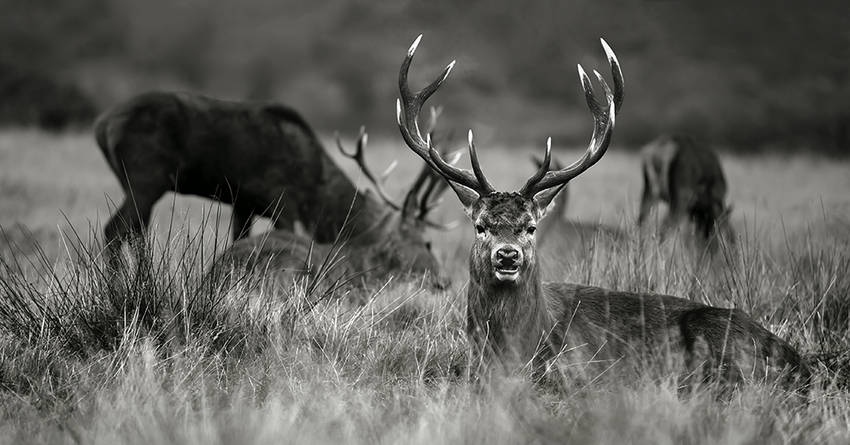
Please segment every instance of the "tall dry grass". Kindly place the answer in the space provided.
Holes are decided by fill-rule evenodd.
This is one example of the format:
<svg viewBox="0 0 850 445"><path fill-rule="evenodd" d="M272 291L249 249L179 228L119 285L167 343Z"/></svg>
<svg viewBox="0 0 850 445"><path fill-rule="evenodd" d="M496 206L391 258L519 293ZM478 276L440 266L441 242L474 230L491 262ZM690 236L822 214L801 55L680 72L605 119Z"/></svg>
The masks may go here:
<svg viewBox="0 0 850 445"><path fill-rule="evenodd" d="M0 442L19 443L672 443L846 443L850 438L850 337L849 233L840 229L848 217L837 193L846 186L828 166L802 157L786 164L770 159L725 159L737 202L745 202L735 222L740 235L737 246L710 260L691 254L682 238L672 237L664 241L631 230L630 195L616 190L630 185L630 158L614 153L574 185L573 216L622 226L630 241L615 246L601 241L582 261L562 261L553 268L557 278L629 290L656 291L742 309L799 349L814 366L816 381L807 404L795 402L767 383L755 383L722 398L710 386L686 397L678 394L674 376L650 372L622 377L615 369L588 381L564 380L558 388L534 387L520 376L497 379L482 387L469 383L468 373L477 360L469 354L465 334L465 263L471 234L461 229L436 238L446 270L454 271L454 287L438 294L420 288L417 282L390 281L374 288L342 290L317 304L302 281L267 283L261 274L222 288L203 279L212 258L226 245L226 218L214 207L185 217L183 200L156 207L157 222L142 272L118 277L119 286L106 285L113 277L103 270L97 240L99 227L80 223L91 209L106 207L94 184L109 184L109 175L83 140L26 133L0 136L0 156L18 163L16 169L2 168L4 184L15 184L14 195L3 192L0 207L20 209L12 219L4 212L0 267ZM823 190L819 204L800 191L771 190L770 172L758 168L818 172L820 184L799 186ZM482 161L500 173L498 187L516 186L532 168L519 172L512 160L521 153L490 149ZM54 163L78 168L52 177L41 174L38 154L12 151L20 140L43 143L42 153ZM783 209L784 221L754 219L746 201L758 207ZM448 219L459 216L448 198L443 215ZM397 154L400 148L389 145L374 154ZM415 164L399 166L414 172Z"/></svg>

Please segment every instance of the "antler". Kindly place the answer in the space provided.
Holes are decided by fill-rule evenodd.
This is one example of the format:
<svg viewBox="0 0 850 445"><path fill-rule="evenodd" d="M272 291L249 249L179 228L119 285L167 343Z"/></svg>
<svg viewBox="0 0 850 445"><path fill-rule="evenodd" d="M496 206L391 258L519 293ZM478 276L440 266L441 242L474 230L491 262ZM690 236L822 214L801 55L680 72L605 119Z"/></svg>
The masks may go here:
<svg viewBox="0 0 850 445"><path fill-rule="evenodd" d="M402 209L402 215L406 217L416 206L425 206L427 202L428 196L434 188L435 181L432 179L437 179L441 183L446 183L436 171L432 169L430 163L426 163L421 169L406 195ZM429 119L426 133L428 136L427 141L433 142L434 136L438 121L443 109L442 106L435 107L431 105ZM418 197L420 191L424 187L426 192L420 204ZM421 211L416 217L421 219L423 216Z"/></svg>
<svg viewBox="0 0 850 445"><path fill-rule="evenodd" d="M426 163L420 171L405 198L402 212L403 216L413 211L418 207L415 218L424 219L429 212L439 205L441 195L449 185L439 172L431 168L430 163ZM426 133L428 137L427 141L433 144L435 140L435 133L439 118L443 110L443 106L431 107ZM449 164L455 164L463 153L459 151L452 154ZM441 151L443 156L447 155L446 151ZM431 199L432 195L436 197L432 203ZM423 191L420 199L419 192Z"/></svg>
<svg viewBox="0 0 850 445"><path fill-rule="evenodd" d="M451 226L440 225L427 220L427 215L435 208L439 205L442 200L440 197L448 187L448 182L436 171L426 164L419 173L411 188L405 198L402 213L403 216L407 217L411 216L419 220L424 221L434 228L451 228ZM450 155L449 163L453 165L456 164L462 155L462 151L456 151Z"/></svg>
<svg viewBox="0 0 850 445"><path fill-rule="evenodd" d="M549 172L551 157L551 138L548 139L544 160L537 172L531 177L520 191L524 196L531 197L542 191L565 184L586 170L600 159L605 153L610 142L615 121L615 116L622 104L624 81L620 65L613 51L604 39L600 39L602 45L611 66L614 88L613 93L601 74L594 69L594 73L606 92L607 106L604 110L596 100L591 81L581 65L577 66L585 98L594 120L594 131L588 147L584 155L578 160L563 169Z"/></svg>
<svg viewBox="0 0 850 445"><path fill-rule="evenodd" d="M445 161L433 147L429 136L427 140L420 133L418 122L418 116L425 101L438 89L448 76L456 61L453 61L445 68L440 76L421 90L417 92L412 92L409 87L407 78L412 59L423 35L419 35L409 49L400 69L399 76L399 83L400 97L397 101L397 122L403 137L408 146L430 166L448 179L460 185L471 189L480 195L485 195L495 191L487 181L480 169L474 147L470 140L470 153L474 174L470 171L458 168Z"/></svg>
<svg viewBox="0 0 850 445"><path fill-rule="evenodd" d="M371 171L365 161L363 150L368 142L368 135L365 131L365 127L361 126L359 136L353 153L348 153L342 144L339 134L336 134L336 141L339 151L345 156L355 161L365 176L373 185L376 191L383 201L395 210L400 210L401 208L398 204L394 202L384 190L382 186L382 181L377 178ZM384 179L395 166L395 162L380 176Z"/></svg>
<svg viewBox="0 0 850 445"><path fill-rule="evenodd" d="M426 187L420 202L419 214L421 218L439 205L442 200L441 196L449 186L448 182L440 175L430 175L430 181ZM460 149L451 155L448 162L454 166L462 156L463 152ZM431 198L433 195L434 199Z"/></svg>
<svg viewBox="0 0 850 445"><path fill-rule="evenodd" d="M387 177L397 164L394 160L381 176L376 176L370 169L366 163L364 153L364 149L368 142L368 135L365 131L365 127L361 126L357 143L353 152L346 151L338 134L336 136L337 147L343 155L355 161L363 173L373 185L377 193L386 204L395 210L401 210L403 219L407 215L410 209L414 209L418 206L423 209L427 208L427 211L420 211L414 217L430 227L445 230L449 230L455 226L451 223L447 224L432 221L427 219L427 213L435 207L435 203L429 203L429 197L435 190L434 182L442 183L442 190L438 194L445 190L445 181L439 176L434 174L430 167L426 165L416 178L404 202L404 206L398 205L381 186ZM417 201L418 193L424 187L426 191L421 200ZM432 111L432 122L436 122L436 116L440 113ZM456 153L451 162L455 163L459 157ZM412 199L412 204L407 203Z"/></svg>

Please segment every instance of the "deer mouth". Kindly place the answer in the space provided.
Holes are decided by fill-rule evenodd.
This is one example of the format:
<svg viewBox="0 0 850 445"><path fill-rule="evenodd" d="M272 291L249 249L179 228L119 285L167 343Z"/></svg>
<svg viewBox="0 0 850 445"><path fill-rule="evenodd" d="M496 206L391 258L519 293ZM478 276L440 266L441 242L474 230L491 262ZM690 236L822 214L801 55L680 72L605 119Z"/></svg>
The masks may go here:
<svg viewBox="0 0 850 445"><path fill-rule="evenodd" d="M506 281L511 282L516 281L519 275L519 264L505 267L497 266L495 269L495 275L498 281Z"/></svg>

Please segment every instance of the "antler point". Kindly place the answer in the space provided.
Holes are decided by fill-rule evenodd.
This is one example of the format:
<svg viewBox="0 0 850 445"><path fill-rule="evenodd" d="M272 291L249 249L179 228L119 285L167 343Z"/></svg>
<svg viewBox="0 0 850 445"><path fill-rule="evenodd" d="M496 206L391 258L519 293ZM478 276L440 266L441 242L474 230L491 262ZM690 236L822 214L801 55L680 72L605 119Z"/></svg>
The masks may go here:
<svg viewBox="0 0 850 445"><path fill-rule="evenodd" d="M580 77L586 77L586 73L584 69L581 64L577 64L577 69L579 73Z"/></svg>
<svg viewBox="0 0 850 445"><path fill-rule="evenodd" d="M609 98L609 117L610 123L612 130L615 125L616 113L616 107L615 103L612 98Z"/></svg>
<svg viewBox="0 0 850 445"><path fill-rule="evenodd" d="M448 64L444 71L443 75L440 81L438 82L442 82L446 80L455 65L456 61L454 59L452 62Z"/></svg>
<svg viewBox="0 0 850 445"><path fill-rule="evenodd" d="M412 57L414 54L422 38L423 34L419 34L419 35L414 41L410 47L408 51L408 57Z"/></svg>
<svg viewBox="0 0 850 445"><path fill-rule="evenodd" d="M600 41L606 54L606 55L610 61L612 61L616 62L617 58L614 52L610 46L606 41L604 38L600 38Z"/></svg>

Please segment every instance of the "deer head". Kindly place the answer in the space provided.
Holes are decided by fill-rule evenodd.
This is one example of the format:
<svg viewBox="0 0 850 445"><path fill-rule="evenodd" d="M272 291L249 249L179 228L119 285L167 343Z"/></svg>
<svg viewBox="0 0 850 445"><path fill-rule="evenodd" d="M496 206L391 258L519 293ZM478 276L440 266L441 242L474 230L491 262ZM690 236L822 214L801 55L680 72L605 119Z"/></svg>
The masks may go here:
<svg viewBox="0 0 850 445"><path fill-rule="evenodd" d="M412 43L401 66L399 77L400 97L397 102L397 122L406 144L434 170L444 177L457 195L475 228L476 234L470 258L470 278L473 283L492 288L533 285L537 282L537 261L535 253L535 235L538 223L544 218L553 199L571 179L579 175L601 159L609 145L615 121L615 116L623 101L623 78L617 58L605 41L601 41L611 67L614 84L613 92L599 72L594 73L605 91L606 106L599 105L595 97L591 80L579 64L578 71L585 98L594 120L594 130L586 152L580 159L563 168L551 171L551 137L547 141L545 156L537 171L520 190L512 192L498 192L489 182L480 167L471 129L468 135L468 148L472 170L461 169L444 160L431 143L430 137L423 138L419 131L418 116L425 101L438 89L448 76L455 62L450 63L438 78L417 92L410 91L407 80L409 68L422 35Z"/></svg>
<svg viewBox="0 0 850 445"><path fill-rule="evenodd" d="M429 214L442 202L441 195L448 189L448 183L426 164L417 174L400 205L384 188L384 183L396 164L394 161L381 175L375 174L365 160L364 151L368 144L368 135L362 126L354 151L347 151L337 134L336 140L338 148L343 155L355 161L361 171L371 184L377 195L391 211L386 213L376 228L380 233L379 237L370 236L367 243L370 251L369 256L375 267L397 270L408 270L415 273L426 271L439 271L439 266L433 252L431 243L426 234L426 229L450 230L456 226L454 222L446 224L429 219ZM431 108L431 115L427 134L432 135L441 109ZM449 157L452 165L460 159L462 152L458 151L452 154L442 153ZM448 280L441 276L433 276L438 288L445 287Z"/></svg>

